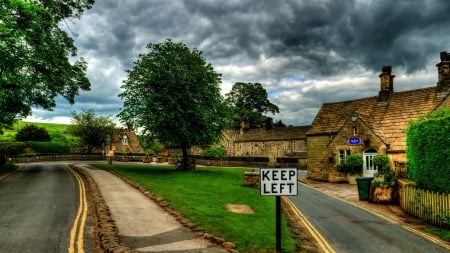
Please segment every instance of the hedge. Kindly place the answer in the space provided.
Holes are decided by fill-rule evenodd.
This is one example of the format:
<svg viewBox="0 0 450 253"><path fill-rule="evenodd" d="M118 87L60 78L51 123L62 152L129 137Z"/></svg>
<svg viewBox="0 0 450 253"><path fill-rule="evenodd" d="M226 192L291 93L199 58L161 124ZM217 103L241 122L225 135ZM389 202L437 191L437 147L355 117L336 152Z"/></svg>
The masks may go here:
<svg viewBox="0 0 450 253"><path fill-rule="evenodd" d="M417 186L423 189L439 192L450 193L450 129L450 110L446 109L441 109L424 117L418 121L409 123L407 130L406 147L406 153L408 164L408 177L416 182Z"/></svg>

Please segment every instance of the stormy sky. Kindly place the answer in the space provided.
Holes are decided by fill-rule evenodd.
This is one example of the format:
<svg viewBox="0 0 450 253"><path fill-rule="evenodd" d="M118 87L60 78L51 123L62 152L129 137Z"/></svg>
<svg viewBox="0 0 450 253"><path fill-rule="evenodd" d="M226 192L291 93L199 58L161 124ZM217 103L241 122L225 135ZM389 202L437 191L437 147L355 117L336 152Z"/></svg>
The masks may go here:
<svg viewBox="0 0 450 253"><path fill-rule="evenodd" d="M71 111L94 109L98 114L116 116L123 104L118 96L122 82L127 77L125 71L131 69L138 54L147 52L145 47L147 43L160 43L170 38L175 42L182 42L189 47L201 50L206 61L212 64L215 71L222 74L222 94L228 93L235 82L260 82L267 91L271 102L279 106L281 112L270 116L289 125L307 125L311 123L322 103L361 98L378 95L381 66L391 66L394 76L394 91L400 91L436 85L440 51L450 51L450 1L444 0L279 0L231 0L225 1L203 0L97 0L93 8L86 11L80 19L71 19L61 23L61 27L71 34L78 49L78 57L83 57L88 63L87 73L92 85L90 92L81 92L73 106L58 98L56 108L50 112L34 107L33 116L26 120L70 123Z"/></svg>

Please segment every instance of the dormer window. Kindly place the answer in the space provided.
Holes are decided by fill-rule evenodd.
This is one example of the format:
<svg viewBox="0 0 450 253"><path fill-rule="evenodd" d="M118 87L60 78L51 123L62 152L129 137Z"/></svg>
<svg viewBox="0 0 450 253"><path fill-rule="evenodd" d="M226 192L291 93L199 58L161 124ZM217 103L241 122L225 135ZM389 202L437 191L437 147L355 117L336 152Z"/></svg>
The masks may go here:
<svg viewBox="0 0 450 253"><path fill-rule="evenodd" d="M123 145L128 145L128 139L127 135L123 135L123 136L121 141Z"/></svg>

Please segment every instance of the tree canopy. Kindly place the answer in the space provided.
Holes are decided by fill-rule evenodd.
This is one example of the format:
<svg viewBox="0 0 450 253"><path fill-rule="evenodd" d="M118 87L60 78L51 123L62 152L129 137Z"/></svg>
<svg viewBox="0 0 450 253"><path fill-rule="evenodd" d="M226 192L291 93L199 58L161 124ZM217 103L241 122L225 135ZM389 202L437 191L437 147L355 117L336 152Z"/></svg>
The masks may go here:
<svg viewBox="0 0 450 253"><path fill-rule="evenodd" d="M90 109L91 110L84 111L80 113L72 112L73 117L72 122L68 129L70 133L76 136L80 137L81 141L87 148L87 153L92 153L93 149L97 147L101 147L108 144L108 135L110 142L113 138L115 125L110 117L104 116L97 116L94 110Z"/></svg>
<svg viewBox="0 0 450 253"><path fill-rule="evenodd" d="M66 32L60 29L58 25L64 18L78 17L82 14L84 9L92 7L95 0L38 0L34 1L12 0L0 0L0 130L11 126L18 119L31 115L31 106L40 106L48 110L56 106L55 97L61 96L73 103L80 90L90 90L90 83L85 73L87 66L83 58L76 60L68 59L77 55L77 50L73 42Z"/></svg>
<svg viewBox="0 0 450 253"><path fill-rule="evenodd" d="M220 92L221 75L215 72L211 64L207 63L203 57L201 52L196 49L190 50L184 43L175 43L167 39L164 43L156 44L148 43L147 48L151 52L139 55L132 70L127 71L129 76L123 83L124 92L119 95L124 101L123 108L119 114L119 118L127 125L140 128L144 134L158 139L167 147L180 147L183 151L183 169L188 169L187 158L187 149L193 146L205 147L219 140L223 129L227 126L228 108Z"/></svg>
<svg viewBox="0 0 450 253"><path fill-rule="evenodd" d="M263 114L270 112L273 114L279 113L279 107L269 101L266 91L260 83L250 83L236 82L233 86L230 92L226 94L226 101L230 104L232 111L233 127L239 128L241 122L245 121L249 122L251 128L259 128L264 127L268 117Z"/></svg>

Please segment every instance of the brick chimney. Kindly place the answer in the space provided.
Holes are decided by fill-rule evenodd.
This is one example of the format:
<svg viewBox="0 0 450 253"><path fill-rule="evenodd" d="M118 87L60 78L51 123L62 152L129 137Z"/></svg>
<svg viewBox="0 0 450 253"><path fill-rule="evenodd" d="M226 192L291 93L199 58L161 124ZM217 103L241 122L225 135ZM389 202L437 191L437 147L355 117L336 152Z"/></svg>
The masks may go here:
<svg viewBox="0 0 450 253"><path fill-rule="evenodd" d="M250 127L250 122L245 120L242 120L240 124L240 134L244 134L246 130L248 130Z"/></svg>
<svg viewBox="0 0 450 253"><path fill-rule="evenodd" d="M380 79L380 88L378 102L383 104L388 102L390 96L393 92L393 80L395 76L391 74L392 69L391 66L383 66L382 69L382 73L379 75Z"/></svg>
<svg viewBox="0 0 450 253"><path fill-rule="evenodd" d="M440 58L441 62L435 65L438 67L438 77L437 90L438 94L446 94L449 92L450 86L450 54L445 51L441 52L440 53Z"/></svg>

